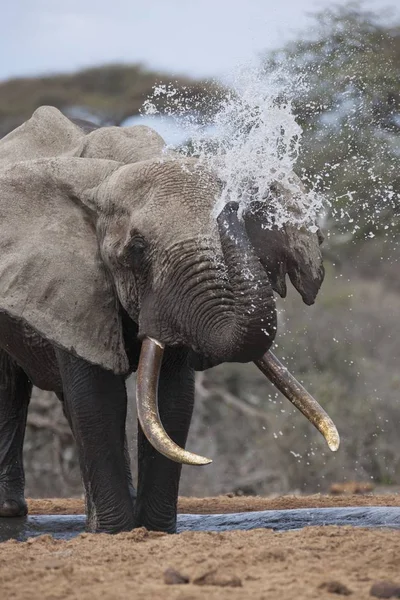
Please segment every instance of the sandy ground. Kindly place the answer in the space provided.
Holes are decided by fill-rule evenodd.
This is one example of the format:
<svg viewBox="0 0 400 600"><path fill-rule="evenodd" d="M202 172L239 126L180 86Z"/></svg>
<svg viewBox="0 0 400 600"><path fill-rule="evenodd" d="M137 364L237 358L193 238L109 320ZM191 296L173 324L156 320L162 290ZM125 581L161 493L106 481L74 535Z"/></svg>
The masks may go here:
<svg viewBox="0 0 400 600"><path fill-rule="evenodd" d="M114 536L83 534L70 541L57 541L49 536L33 538L23 543L11 541L0 544L0 597L8 600L105 599L127 599L138 600L148 598L171 600L230 599L333 599L339 595L351 595L352 599L368 598L373 585L381 581L391 581L400 586L400 532L390 530L371 530L346 527L310 527L297 531L275 533L270 530L262 530L215 533L188 532L175 536L147 532L143 529ZM319 496L264 498L224 497L209 499L181 499L180 512L217 512L328 506L375 505L400 506L400 496L353 496L333 497ZM31 512L59 514L66 512L82 512L83 506L80 500L31 500Z"/></svg>

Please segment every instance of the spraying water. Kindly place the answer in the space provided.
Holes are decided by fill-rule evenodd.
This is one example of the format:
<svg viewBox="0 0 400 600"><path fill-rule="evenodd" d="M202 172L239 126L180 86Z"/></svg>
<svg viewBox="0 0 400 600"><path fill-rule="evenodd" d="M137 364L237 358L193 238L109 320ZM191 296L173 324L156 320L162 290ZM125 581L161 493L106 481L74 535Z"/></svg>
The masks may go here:
<svg viewBox="0 0 400 600"><path fill-rule="evenodd" d="M169 85L155 86L152 96L144 104L143 113L147 115L160 115L157 105L161 97L164 105L163 113L186 132L189 143L174 149L187 156L194 155L216 172L223 184L222 195L215 201L214 216L218 215L225 204L232 199L240 203L239 215L249 208L251 202L258 201L267 202L269 218L265 224L265 228L276 226L281 227L288 223L316 230L316 221L323 208L322 198L311 190L307 192L294 174L294 170L301 143L302 129L295 119L292 104L294 93L303 84L299 77L296 81L282 70L267 74L261 69L252 67L239 69L234 77L231 88L218 103L219 107L206 125L192 102L189 108L187 97ZM271 195L271 185L277 182L289 193Z"/></svg>

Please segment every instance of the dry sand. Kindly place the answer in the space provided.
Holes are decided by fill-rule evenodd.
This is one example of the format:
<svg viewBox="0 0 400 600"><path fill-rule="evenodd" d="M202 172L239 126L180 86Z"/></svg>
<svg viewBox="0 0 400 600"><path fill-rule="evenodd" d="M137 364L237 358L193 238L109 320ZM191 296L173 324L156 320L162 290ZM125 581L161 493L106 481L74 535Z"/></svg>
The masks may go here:
<svg viewBox="0 0 400 600"><path fill-rule="evenodd" d="M70 541L57 541L49 536L43 536L20 543L13 541L0 544L0 598L9 600L108 599L174 599L178 600L215 599L320 599L333 599L339 595L350 595L353 600L368 598L371 586L378 581L389 580L400 585L400 532L391 530L371 530L346 527L311 527L296 531L276 533L270 530L241 531L218 533L187 532L176 536L148 532L142 529L114 536L83 534ZM330 497L326 496L267 498L224 497L209 499L181 499L180 506L182 512L217 512L328 506L371 505L400 506L399 495ZM31 500L31 512L56 514L82 512L82 502L75 500ZM178 580L190 581L179 585Z"/></svg>

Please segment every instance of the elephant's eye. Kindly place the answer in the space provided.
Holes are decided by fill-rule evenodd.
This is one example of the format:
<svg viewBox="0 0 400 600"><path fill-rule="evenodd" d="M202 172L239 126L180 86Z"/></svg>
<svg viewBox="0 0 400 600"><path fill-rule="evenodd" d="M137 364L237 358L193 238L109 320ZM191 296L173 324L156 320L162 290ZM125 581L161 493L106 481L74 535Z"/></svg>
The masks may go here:
<svg viewBox="0 0 400 600"><path fill-rule="evenodd" d="M125 259L124 261L127 266L134 269L139 269L142 265L144 256L146 252L148 246L146 240L140 235L134 235L131 240L126 250L125 255Z"/></svg>

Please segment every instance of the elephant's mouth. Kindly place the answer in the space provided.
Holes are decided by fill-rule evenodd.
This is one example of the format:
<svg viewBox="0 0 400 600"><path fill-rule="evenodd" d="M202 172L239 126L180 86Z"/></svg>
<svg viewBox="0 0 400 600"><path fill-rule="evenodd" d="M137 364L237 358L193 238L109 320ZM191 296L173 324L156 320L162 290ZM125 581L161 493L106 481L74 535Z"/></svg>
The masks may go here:
<svg viewBox="0 0 400 600"><path fill-rule="evenodd" d="M143 431L148 440L156 450L168 458L176 462L193 465L204 465L213 462L209 459L192 453L180 447L170 439L161 422L158 410L157 390L164 349L164 345L150 337L143 339L137 374L137 413ZM340 440L336 427L330 418L318 403L289 372L270 351L267 351L261 359L253 361L263 373L323 435L329 447L333 452L338 449Z"/></svg>
<svg viewBox="0 0 400 600"><path fill-rule="evenodd" d="M188 355L188 362L191 367L197 371L203 371L212 367L216 365L214 363L211 359L200 353L195 351L194 349L190 349Z"/></svg>

